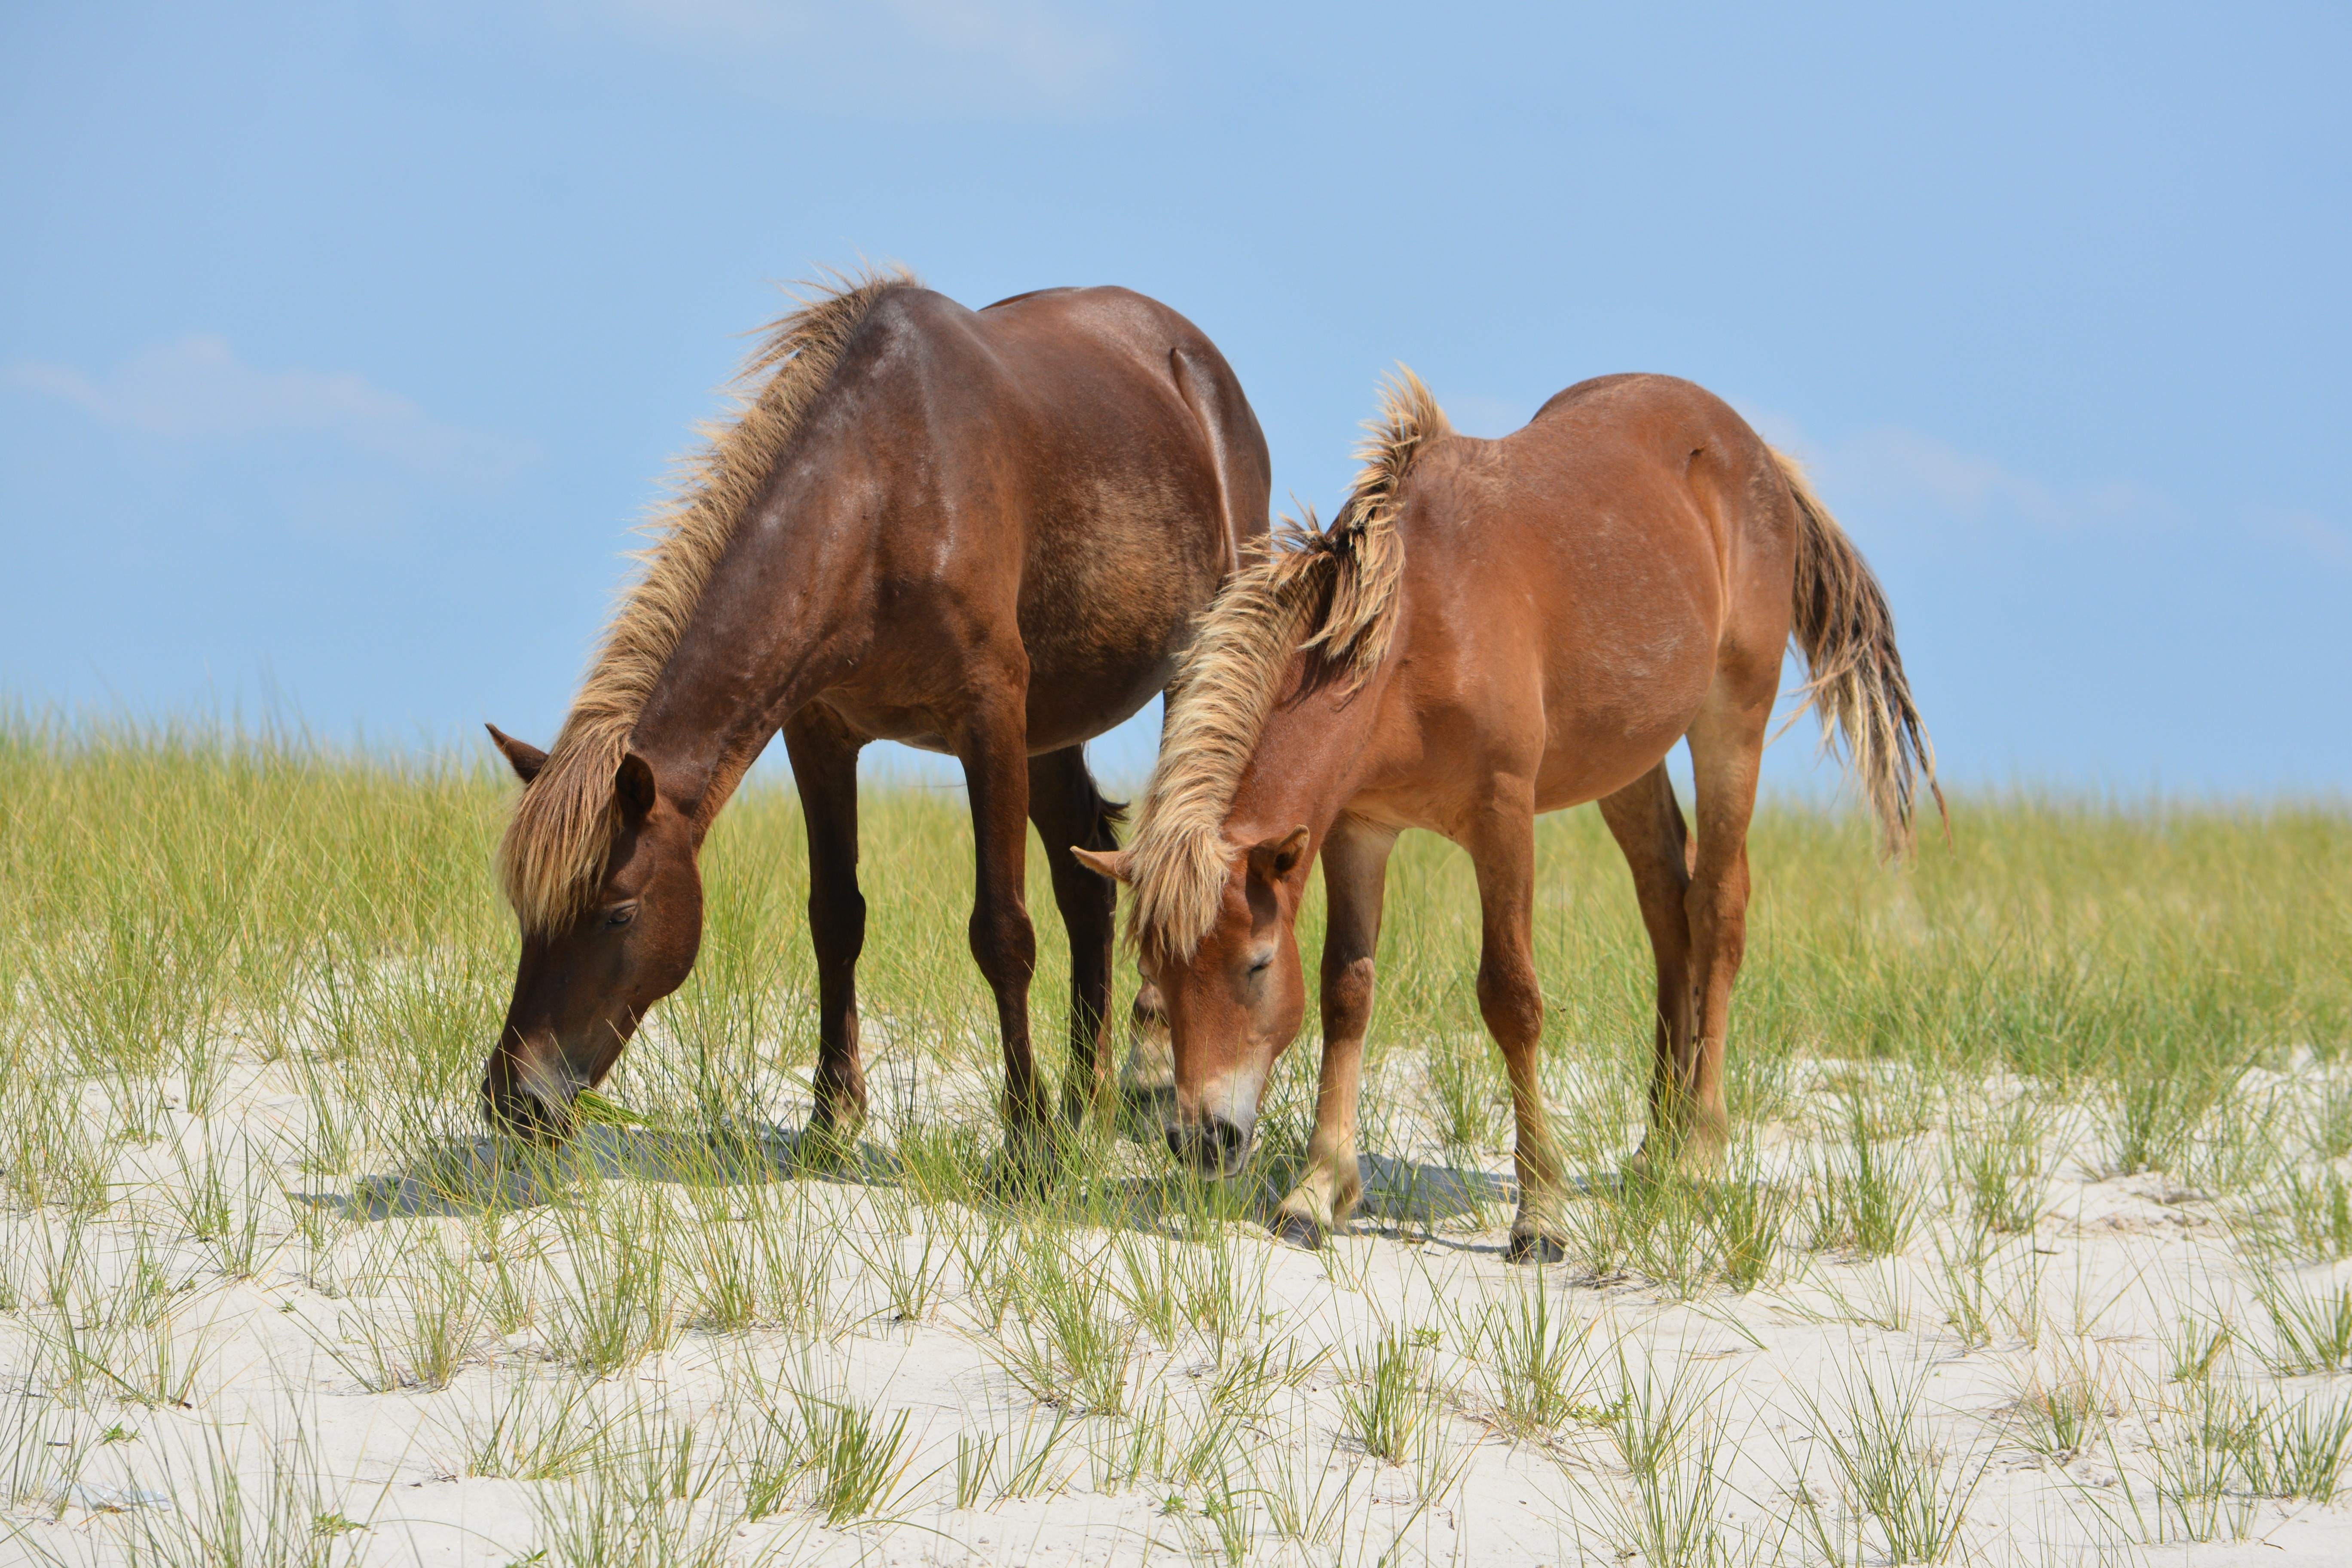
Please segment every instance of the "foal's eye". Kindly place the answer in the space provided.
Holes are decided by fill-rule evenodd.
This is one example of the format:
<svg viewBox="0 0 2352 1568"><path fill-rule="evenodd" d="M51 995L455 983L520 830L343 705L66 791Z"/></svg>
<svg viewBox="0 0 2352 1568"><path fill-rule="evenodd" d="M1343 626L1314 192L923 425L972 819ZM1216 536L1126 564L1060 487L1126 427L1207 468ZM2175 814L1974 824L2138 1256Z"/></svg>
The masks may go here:
<svg viewBox="0 0 2352 1568"><path fill-rule="evenodd" d="M604 922L605 929L614 929L625 926L632 921L636 912L636 908L634 904L616 907L606 913Z"/></svg>
<svg viewBox="0 0 2352 1568"><path fill-rule="evenodd" d="M1273 955L1269 953L1255 959L1249 966L1247 973L1254 977L1268 970L1273 963Z"/></svg>

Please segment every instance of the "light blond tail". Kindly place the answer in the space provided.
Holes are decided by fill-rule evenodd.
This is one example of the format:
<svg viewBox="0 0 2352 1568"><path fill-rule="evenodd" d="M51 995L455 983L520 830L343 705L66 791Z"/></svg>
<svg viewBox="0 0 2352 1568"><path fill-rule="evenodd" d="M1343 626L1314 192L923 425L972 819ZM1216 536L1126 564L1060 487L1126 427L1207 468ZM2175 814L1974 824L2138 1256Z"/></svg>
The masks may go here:
<svg viewBox="0 0 2352 1568"><path fill-rule="evenodd" d="M1895 641L1894 619L1882 588L1855 547L1813 490L1800 463L1775 450L1772 455L1793 495L1800 514L1791 633L1808 665L1805 703L1814 709L1822 725L1822 749L1832 752L1842 736L1848 768L1878 820L1886 854L1899 857L1916 848L1915 819L1917 792L1924 785L1948 826L1948 816L1937 778L1934 751L1913 699Z"/></svg>

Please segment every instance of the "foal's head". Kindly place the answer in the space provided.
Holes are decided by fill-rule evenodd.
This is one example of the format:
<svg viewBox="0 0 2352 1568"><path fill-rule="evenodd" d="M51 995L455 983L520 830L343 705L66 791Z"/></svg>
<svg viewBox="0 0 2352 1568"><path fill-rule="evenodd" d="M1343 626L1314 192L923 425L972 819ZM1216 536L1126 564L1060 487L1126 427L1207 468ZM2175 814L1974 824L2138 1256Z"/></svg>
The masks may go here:
<svg viewBox="0 0 2352 1568"><path fill-rule="evenodd" d="M613 837L600 879L540 910L520 907L523 941L513 995L481 1088L485 1110L493 1127L544 1142L562 1139L573 1129L572 1100L604 1079L650 1005L677 988L691 971L700 939L702 900L691 825L686 815L660 795L649 765L634 752L622 756L612 780ZM491 729L491 735L527 788L547 764L546 753Z"/></svg>
<svg viewBox="0 0 2352 1568"><path fill-rule="evenodd" d="M1303 826L1244 847L1226 844L1225 877L1211 921L1187 949L1177 932L1147 928L1138 931L1141 968L1160 989L1170 1029L1174 1068L1174 1098L1164 1126L1171 1150L1204 1175L1227 1177L1240 1171L1249 1153L1265 1085L1274 1063L1296 1036L1303 1016L1305 994L1295 923L1307 873L1309 830ZM1078 852L1080 858L1101 873L1131 883L1134 871L1130 852Z"/></svg>

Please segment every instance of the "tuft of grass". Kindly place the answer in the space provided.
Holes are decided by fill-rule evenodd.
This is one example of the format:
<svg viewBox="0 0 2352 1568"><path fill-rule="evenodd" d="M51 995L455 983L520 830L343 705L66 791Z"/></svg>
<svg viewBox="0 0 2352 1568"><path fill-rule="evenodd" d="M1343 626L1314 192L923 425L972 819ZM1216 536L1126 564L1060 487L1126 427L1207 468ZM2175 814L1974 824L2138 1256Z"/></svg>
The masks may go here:
<svg viewBox="0 0 2352 1568"><path fill-rule="evenodd" d="M1637 1376L1620 1363L1621 1394L1608 1420L1608 1430L1633 1489L1632 1501L1612 1493L1613 1521L1609 1532L1617 1557L1639 1556L1647 1563L1716 1568L1731 1561L1734 1552L1722 1525L1724 1426L1706 1391L1676 1373L1662 1383L1646 1371Z"/></svg>
<svg viewBox="0 0 2352 1568"><path fill-rule="evenodd" d="M569 1256L553 1272L556 1303L549 1326L550 1342L558 1354L596 1377L610 1373L668 1345L677 1325L667 1272L666 1211L656 1203L616 1199L591 1205L568 1224Z"/></svg>
<svg viewBox="0 0 2352 1568"><path fill-rule="evenodd" d="M1412 1457L1417 1441L1436 1413L1426 1382L1424 1356L1411 1331L1392 1328L1381 1333L1368 1350L1354 1354L1348 1363L1349 1380L1339 1387L1343 1431L1368 1455L1391 1464L1403 1464Z"/></svg>
<svg viewBox="0 0 2352 1568"><path fill-rule="evenodd" d="M562 1479L583 1473L614 1447L623 1425L636 1412L608 1413L599 1406L592 1383L572 1377L547 1378L524 1373L512 1375L481 1417L460 1422L451 1434L460 1446L462 1474L525 1481Z"/></svg>
<svg viewBox="0 0 2352 1568"><path fill-rule="evenodd" d="M809 1507L830 1528L887 1512L903 1489L911 1455L907 1431L908 1413L900 1410L887 1426L881 1425L873 1408L845 1397L828 1398L803 1392L795 1394L805 1438L806 1467L813 1479Z"/></svg>
<svg viewBox="0 0 2352 1568"><path fill-rule="evenodd" d="M339 1316L339 1337L325 1345L363 1387L373 1393L405 1387L444 1388L478 1350L483 1337L484 1315L478 1290L461 1257L455 1256L436 1239L426 1248L421 1274L410 1279L401 1299L389 1304L379 1299Z"/></svg>
<svg viewBox="0 0 2352 1568"><path fill-rule="evenodd" d="M2060 1378L2031 1387L2017 1404L2023 1445L2033 1452L2062 1463L2071 1460L2104 1432L2107 1399L2085 1370L2076 1369Z"/></svg>
<svg viewBox="0 0 2352 1568"><path fill-rule="evenodd" d="M993 1349L1002 1365L1034 1396L1042 1402L1091 1414L1115 1415L1125 1409L1132 1394L1131 1376L1136 1360L1135 1327L1110 1309L1114 1295L1099 1258L1076 1258L1066 1254L1062 1241L1051 1233L1034 1234L1028 1247L1011 1328Z"/></svg>
<svg viewBox="0 0 2352 1568"><path fill-rule="evenodd" d="M2352 1405L2311 1397L2271 1412L2255 1429L2242 1457L2249 1489L2261 1496L2330 1503L2344 1490L2344 1475L2352 1462Z"/></svg>
<svg viewBox="0 0 2352 1568"><path fill-rule="evenodd" d="M1568 1422L1590 1413L1596 1371L1586 1347L1595 1322L1579 1323L1540 1283L1513 1289L1502 1304L1487 1308L1475 1327L1471 1352L1490 1369L1489 1398L1497 1425L1516 1437L1538 1437L1556 1432Z"/></svg>
<svg viewBox="0 0 2352 1568"><path fill-rule="evenodd" d="M2206 1320L2192 1310L2179 1315L2166 1339L2168 1381L2176 1384L2200 1384L2214 1375L2235 1340L2235 1331L2228 1322Z"/></svg>
<svg viewBox="0 0 2352 1568"><path fill-rule="evenodd" d="M2264 1358L2273 1372L2280 1376L2352 1370L2352 1281L2332 1282L2311 1289L2291 1275L2259 1267L2254 1281L2256 1300L2272 1323L2272 1347Z"/></svg>
<svg viewBox="0 0 2352 1568"><path fill-rule="evenodd" d="M2352 1256L2352 1187L2333 1168L2324 1168L2310 1176L2290 1167L2284 1175L2270 1201L2257 1209L2248 1221L2249 1238L2260 1246L2284 1251L2296 1258L2332 1263Z"/></svg>
<svg viewBox="0 0 2352 1568"><path fill-rule="evenodd" d="M1876 1522L1889 1560L1906 1564L1944 1562L1958 1545L1967 1509L1990 1462L1990 1449L1973 1457L1952 1454L1936 1443L1925 1422L1925 1370L1907 1375L1899 1369L1874 1369L1865 1363L1842 1378L1843 1405L1832 1411L1804 1394L1812 1433L1824 1447L1834 1469L1841 1496Z"/></svg>
<svg viewBox="0 0 2352 1568"><path fill-rule="evenodd" d="M1816 1248L1849 1247L1867 1258L1900 1253L1911 1241L1923 1209L1916 1177L1897 1142L1876 1121L1867 1099L1851 1089L1841 1097L1840 1112L1833 1125L1840 1140L1827 1148L1811 1173L1812 1244Z"/></svg>
<svg viewBox="0 0 2352 1568"><path fill-rule="evenodd" d="M272 1568L345 1568L368 1555L370 1526L350 1516L359 1504L337 1491L306 1436L266 1445L257 1475L226 1429L213 1428L194 1458L166 1462L161 1474L134 1475L134 1486L172 1497L173 1509L135 1508L123 1516L129 1560L163 1568L221 1568L226 1564L268 1564Z"/></svg>
<svg viewBox="0 0 2352 1568"><path fill-rule="evenodd" d="M2001 1109L1965 1117L1965 1132L1958 1116L1944 1146L1953 1182L1965 1196L1969 1215L1979 1229L2007 1235L2032 1234L2043 1213L2051 1173L2042 1154L2051 1121L2049 1106L2039 1097L2029 1092L2017 1094Z"/></svg>

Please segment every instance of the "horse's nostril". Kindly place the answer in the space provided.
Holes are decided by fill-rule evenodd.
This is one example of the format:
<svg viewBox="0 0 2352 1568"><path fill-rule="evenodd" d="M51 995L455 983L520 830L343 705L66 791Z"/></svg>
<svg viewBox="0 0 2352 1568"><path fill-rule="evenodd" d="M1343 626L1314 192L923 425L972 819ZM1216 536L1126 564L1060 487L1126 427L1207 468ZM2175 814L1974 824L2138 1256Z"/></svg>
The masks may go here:
<svg viewBox="0 0 2352 1568"><path fill-rule="evenodd" d="M1211 1128L1221 1164L1231 1165L1246 1142L1247 1135L1241 1128L1223 1117L1212 1118Z"/></svg>

